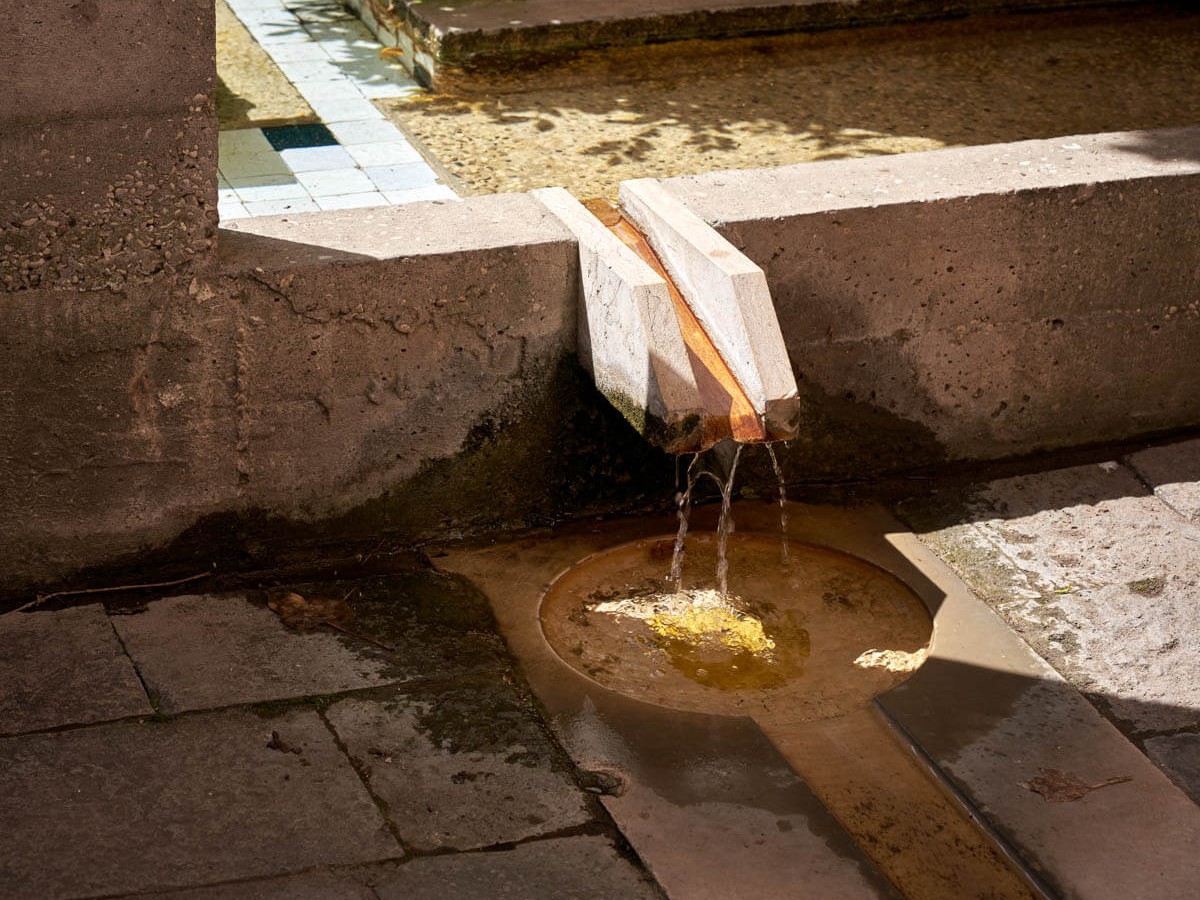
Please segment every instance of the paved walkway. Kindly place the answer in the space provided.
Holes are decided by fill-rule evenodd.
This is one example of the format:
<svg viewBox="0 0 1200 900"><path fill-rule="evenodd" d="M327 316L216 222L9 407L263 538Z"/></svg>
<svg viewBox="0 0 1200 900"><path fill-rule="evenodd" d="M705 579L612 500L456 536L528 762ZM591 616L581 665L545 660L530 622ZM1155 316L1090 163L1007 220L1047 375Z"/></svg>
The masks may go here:
<svg viewBox="0 0 1200 900"><path fill-rule="evenodd" d="M625 842L689 854L687 836L713 815L685 802L676 812L678 835L618 831L597 799L614 785L573 763L551 736L499 637L486 600L467 579L409 563L393 575L273 586L262 591L172 596L136 608L88 605L0 616L0 833L7 835L0 865L0 896L18 898L171 897L650 898L663 896ZM1200 797L1200 441L1154 448L1110 463L1049 471L922 497L902 505L901 514L1007 621L1197 802ZM289 593L330 603L343 630L283 619L278 601ZM740 896L712 873L685 897ZM783 827L760 832L766 847L791 839ZM582 746L603 736L572 735ZM705 858L686 865L705 872Z"/></svg>
<svg viewBox="0 0 1200 900"><path fill-rule="evenodd" d="M253 216L390 205L427 200L452 200L458 198L394 124L388 122L373 101L407 96L421 89L399 66L381 57L381 47L365 26L336 0L227 0L229 7L281 73L293 85L319 122L221 131L219 142L219 214L223 221Z"/></svg>

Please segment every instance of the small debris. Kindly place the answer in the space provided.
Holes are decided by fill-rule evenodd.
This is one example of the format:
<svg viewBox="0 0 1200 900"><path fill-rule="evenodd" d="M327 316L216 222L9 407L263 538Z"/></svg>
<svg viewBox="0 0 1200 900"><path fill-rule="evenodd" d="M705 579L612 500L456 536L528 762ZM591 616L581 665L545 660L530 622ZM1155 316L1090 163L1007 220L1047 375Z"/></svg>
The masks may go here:
<svg viewBox="0 0 1200 900"><path fill-rule="evenodd" d="M280 736L278 732L273 730L271 733L271 740L266 744L266 748L285 753L301 754L301 750L286 743Z"/></svg>
<svg viewBox="0 0 1200 900"><path fill-rule="evenodd" d="M298 630L311 630L324 626L348 621L354 617L353 609L343 600L316 597L306 598L292 591L282 596L273 598L268 601L268 607L279 616L285 626Z"/></svg>
<svg viewBox="0 0 1200 900"><path fill-rule="evenodd" d="M579 780L582 787L588 792L605 796L619 797L625 793L626 787L624 779L619 775L610 771L598 770L579 770Z"/></svg>
<svg viewBox="0 0 1200 900"><path fill-rule="evenodd" d="M1088 783L1075 774L1052 768L1041 768L1040 775L1020 785L1026 789L1039 794L1048 802L1067 802L1079 800L1092 791L1108 786L1132 781L1132 775L1116 776L1097 783Z"/></svg>

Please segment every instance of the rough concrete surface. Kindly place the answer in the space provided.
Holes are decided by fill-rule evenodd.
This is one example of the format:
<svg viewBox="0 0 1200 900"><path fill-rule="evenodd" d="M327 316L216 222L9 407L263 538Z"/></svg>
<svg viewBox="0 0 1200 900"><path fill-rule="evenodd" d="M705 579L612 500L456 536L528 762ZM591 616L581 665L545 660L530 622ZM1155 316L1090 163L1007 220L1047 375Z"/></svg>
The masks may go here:
<svg viewBox="0 0 1200 900"><path fill-rule="evenodd" d="M128 657L124 652L101 606L94 604L51 613L6 615L0 619L0 734L14 734L61 726L96 722L152 713L148 698Z"/></svg>
<svg viewBox="0 0 1200 900"><path fill-rule="evenodd" d="M515 842L585 824L594 817L582 793L516 693L491 679L442 691L340 700L329 707L327 718L391 820L405 846L417 851L468 850Z"/></svg>
<svg viewBox="0 0 1200 900"><path fill-rule="evenodd" d="M838 477L942 463L948 459L992 458L1129 438L1200 421L1200 372L1194 364L1200 314L1196 261L1179 249L1200 246L1193 206L1200 195L1200 130L1191 128L1145 134L1084 135L1054 140L670 179L663 184L765 269L806 410L805 427L787 452L791 471ZM1114 360L1154 359L1133 376Z"/></svg>
<svg viewBox="0 0 1200 900"><path fill-rule="evenodd" d="M1041 654L1129 733L1144 734L1200 725L1200 643L1196 599L1200 584L1200 529L1151 494L1130 470L1114 462L1051 471L979 485L962 505L950 498L932 501L947 504L930 517L915 504L908 514L939 553Z"/></svg>
<svg viewBox="0 0 1200 900"><path fill-rule="evenodd" d="M402 852L318 716L310 709L293 709L269 720L243 710L188 717L161 724L127 723L52 734L8 738L0 742L0 831L9 836L0 866L0 884L8 897L66 898L145 891L296 871L320 865L357 863L400 856Z"/></svg>
<svg viewBox="0 0 1200 900"><path fill-rule="evenodd" d="M1133 454L1125 461L1144 482L1152 488L1155 494L1177 512L1193 521L1200 521L1200 439L1169 444L1151 448Z"/></svg>
<svg viewBox="0 0 1200 900"><path fill-rule="evenodd" d="M148 605L144 613L114 618L114 623L160 711L167 713L322 694L387 684L384 661L368 660L350 650L332 630L321 629L306 634L287 628L273 612L236 595L195 595L171 598Z"/></svg>
<svg viewBox="0 0 1200 900"><path fill-rule="evenodd" d="M650 900L661 896L650 881L617 853L608 839L592 836L580 836L528 843L511 849L413 861L397 868L394 875L383 879L375 885L376 894L383 900L439 900L448 896L468 900L540 900L551 897L557 900Z"/></svg>
<svg viewBox="0 0 1200 900"><path fill-rule="evenodd" d="M1163 769L1170 778L1191 796L1194 801L1200 804L1200 733L1184 733L1149 738L1144 743L1146 751L1152 760Z"/></svg>

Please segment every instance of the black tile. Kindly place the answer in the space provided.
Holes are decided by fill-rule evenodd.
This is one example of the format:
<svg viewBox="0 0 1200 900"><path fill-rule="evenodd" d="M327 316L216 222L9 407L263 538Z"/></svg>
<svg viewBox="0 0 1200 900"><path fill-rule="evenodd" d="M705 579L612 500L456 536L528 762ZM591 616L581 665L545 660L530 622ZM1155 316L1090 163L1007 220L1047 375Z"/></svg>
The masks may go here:
<svg viewBox="0 0 1200 900"><path fill-rule="evenodd" d="M263 128L263 132L268 141L277 152L287 149L330 146L338 145L338 141L324 124L309 124L307 125L294 125Z"/></svg>

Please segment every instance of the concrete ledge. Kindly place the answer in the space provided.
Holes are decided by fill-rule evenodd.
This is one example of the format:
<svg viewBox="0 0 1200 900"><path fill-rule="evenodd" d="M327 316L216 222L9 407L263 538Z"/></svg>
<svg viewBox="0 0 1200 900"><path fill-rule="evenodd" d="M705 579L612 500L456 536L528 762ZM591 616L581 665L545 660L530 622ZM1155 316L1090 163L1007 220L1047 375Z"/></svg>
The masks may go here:
<svg viewBox="0 0 1200 900"><path fill-rule="evenodd" d="M790 451L793 471L817 477L860 477L954 460L991 459L1167 432L1200 425L1200 219L1200 128L1085 136L668 179L662 185L765 270L810 422Z"/></svg>

